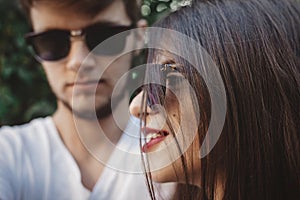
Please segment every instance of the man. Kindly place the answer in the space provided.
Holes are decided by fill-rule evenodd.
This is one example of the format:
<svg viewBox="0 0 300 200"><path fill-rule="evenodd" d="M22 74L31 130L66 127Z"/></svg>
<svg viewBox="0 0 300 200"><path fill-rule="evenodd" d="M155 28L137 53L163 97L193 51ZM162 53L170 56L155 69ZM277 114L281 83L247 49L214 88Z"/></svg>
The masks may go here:
<svg viewBox="0 0 300 200"><path fill-rule="evenodd" d="M37 59L41 62L52 90L57 98L57 109L53 116L34 120L26 125L2 128L0 132L0 199L126 199L147 199L148 195L143 176L118 172L113 166L106 167L115 149L103 141L108 138L111 144L117 144L120 140L126 120L115 121L112 114L114 108L111 108L111 96L115 85L122 75L130 69L132 54L117 56L127 49L132 49L136 44L133 33L128 32L120 38L115 41L116 48L90 53L92 49L105 39L132 28L145 26L144 21L138 21L138 8L135 0L82 0L78 1L68 0L20 0L31 23L33 31L26 36L27 41L35 51ZM122 106L129 103L121 99L117 106Z"/></svg>

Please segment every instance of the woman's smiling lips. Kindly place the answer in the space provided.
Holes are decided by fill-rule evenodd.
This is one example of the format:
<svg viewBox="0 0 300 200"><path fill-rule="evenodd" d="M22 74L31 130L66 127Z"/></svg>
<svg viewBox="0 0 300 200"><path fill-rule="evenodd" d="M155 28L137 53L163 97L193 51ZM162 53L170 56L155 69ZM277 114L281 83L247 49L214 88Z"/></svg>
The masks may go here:
<svg viewBox="0 0 300 200"><path fill-rule="evenodd" d="M143 145L142 150L145 153L149 151L150 149L150 148L164 140L169 133L168 132L164 130L160 130L144 127L142 128L142 132L144 132L146 136L146 143Z"/></svg>

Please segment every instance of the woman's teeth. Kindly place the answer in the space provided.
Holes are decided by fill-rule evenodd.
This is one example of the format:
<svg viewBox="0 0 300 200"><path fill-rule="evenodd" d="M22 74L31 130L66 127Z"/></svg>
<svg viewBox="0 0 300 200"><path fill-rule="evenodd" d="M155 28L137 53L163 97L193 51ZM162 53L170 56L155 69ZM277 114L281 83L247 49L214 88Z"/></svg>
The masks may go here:
<svg viewBox="0 0 300 200"><path fill-rule="evenodd" d="M147 134L146 139L146 143L150 142L151 140L156 138L159 137L163 136L165 134L163 134L159 132L157 133L151 133Z"/></svg>

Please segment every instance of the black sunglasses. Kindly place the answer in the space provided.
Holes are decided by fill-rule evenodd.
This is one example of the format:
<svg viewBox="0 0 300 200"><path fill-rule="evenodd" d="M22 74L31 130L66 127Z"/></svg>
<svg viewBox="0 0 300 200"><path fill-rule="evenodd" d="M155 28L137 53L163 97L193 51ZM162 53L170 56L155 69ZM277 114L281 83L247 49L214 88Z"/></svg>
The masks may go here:
<svg viewBox="0 0 300 200"><path fill-rule="evenodd" d="M169 63L165 64L161 64L157 65L161 75L159 78L161 83L163 83L163 85L159 84L153 84L155 83L148 84L146 87L149 89L146 89L147 93L147 105L151 108L155 105L157 104L164 105L165 101L166 94L167 88L167 78L167 74L171 72L177 72L183 74L182 67L182 65L177 63ZM172 80L171 83L169 84L179 84L171 78L168 79L168 81Z"/></svg>
<svg viewBox="0 0 300 200"><path fill-rule="evenodd" d="M183 65L178 63L169 63L165 64L152 64L148 69L154 70L151 72L155 75L151 77L152 82L153 81L157 81L159 83L153 83L143 84L145 80L145 74L136 74L136 71L134 74L131 78L135 85L142 85L142 86L136 89L131 95L130 99L130 103L136 95L137 96L140 92L144 90L146 93L147 104L150 108L154 108L152 107L157 104L164 105L165 103L166 92L169 86L171 85L173 86L179 83L178 80L177 76L172 76L167 78L169 73L173 72L177 72L183 75L185 75L184 71L183 70ZM167 85L167 79L169 83ZM159 75L157 77L157 74L161 74Z"/></svg>
<svg viewBox="0 0 300 200"><path fill-rule="evenodd" d="M25 39L28 45L32 47L38 59L46 61L56 61L66 57L69 53L71 45L71 37L75 37L82 36L85 38L86 44L90 51L94 49L98 45L102 42L111 37L117 34L134 28L134 25L126 26L119 25L115 26L108 24L98 23L79 30L64 30L54 29L39 33L31 32L25 35ZM97 48L92 52L97 55L109 56L116 55L122 52L126 44L126 38L130 33L129 31L117 37L115 37L102 47L101 48Z"/></svg>

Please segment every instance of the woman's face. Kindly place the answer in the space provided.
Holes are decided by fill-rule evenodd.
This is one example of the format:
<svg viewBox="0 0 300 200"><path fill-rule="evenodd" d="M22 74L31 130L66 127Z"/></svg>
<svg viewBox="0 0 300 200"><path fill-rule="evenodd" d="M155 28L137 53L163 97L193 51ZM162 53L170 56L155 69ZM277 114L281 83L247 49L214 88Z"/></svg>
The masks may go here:
<svg viewBox="0 0 300 200"><path fill-rule="evenodd" d="M155 94L151 94L151 90L147 94L147 108L141 108L143 97L143 92L139 93L132 101L130 105L130 110L131 114L139 118L140 114L146 115L145 122L142 131L145 138L142 146L142 151L147 154L149 161L152 174L152 179L157 182L169 182L173 181L180 182L185 182L184 170L182 166L181 155L186 159L187 172L190 177L194 177L190 184L198 184L200 181L200 174L199 137L197 133L198 121L195 113L199 113L197 106L193 106L192 102L195 97L193 90L182 72L183 65L175 62L171 55L167 53L164 53L159 55L155 66L149 66L149 68L159 67L159 70L165 83L163 103L156 104L158 101Z"/></svg>

